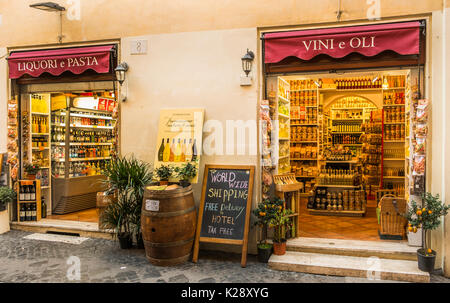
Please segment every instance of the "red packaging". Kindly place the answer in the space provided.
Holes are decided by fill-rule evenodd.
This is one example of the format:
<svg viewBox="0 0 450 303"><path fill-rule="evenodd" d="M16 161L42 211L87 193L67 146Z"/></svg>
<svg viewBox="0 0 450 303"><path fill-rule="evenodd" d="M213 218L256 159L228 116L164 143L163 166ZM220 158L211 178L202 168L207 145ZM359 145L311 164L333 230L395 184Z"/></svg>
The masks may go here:
<svg viewBox="0 0 450 303"><path fill-rule="evenodd" d="M109 112L113 112L116 106L116 102L113 100L108 100L108 105L107 109Z"/></svg>
<svg viewBox="0 0 450 303"><path fill-rule="evenodd" d="M99 98L98 105L98 110L107 111L108 105L108 100L106 99Z"/></svg>

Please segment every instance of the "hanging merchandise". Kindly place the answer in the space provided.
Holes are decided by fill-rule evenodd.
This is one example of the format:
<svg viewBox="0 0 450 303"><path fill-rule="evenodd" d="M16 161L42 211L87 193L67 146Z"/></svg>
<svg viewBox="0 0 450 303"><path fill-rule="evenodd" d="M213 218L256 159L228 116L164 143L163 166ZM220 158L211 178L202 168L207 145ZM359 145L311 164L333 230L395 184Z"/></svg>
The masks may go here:
<svg viewBox="0 0 450 303"><path fill-rule="evenodd" d="M11 169L11 177L13 182L17 181L18 173L18 106L17 97L8 101L8 124L7 122L8 134L7 148L8 154L8 163Z"/></svg>

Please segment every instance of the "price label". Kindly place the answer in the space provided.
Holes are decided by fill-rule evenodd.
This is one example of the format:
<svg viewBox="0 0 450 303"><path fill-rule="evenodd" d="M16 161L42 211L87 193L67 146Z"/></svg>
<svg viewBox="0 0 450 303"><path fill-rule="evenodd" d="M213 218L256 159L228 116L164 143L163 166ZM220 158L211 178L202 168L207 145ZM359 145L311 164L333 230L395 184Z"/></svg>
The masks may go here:
<svg viewBox="0 0 450 303"><path fill-rule="evenodd" d="M156 200L146 200L145 209L148 211L159 211L159 205L160 201Z"/></svg>

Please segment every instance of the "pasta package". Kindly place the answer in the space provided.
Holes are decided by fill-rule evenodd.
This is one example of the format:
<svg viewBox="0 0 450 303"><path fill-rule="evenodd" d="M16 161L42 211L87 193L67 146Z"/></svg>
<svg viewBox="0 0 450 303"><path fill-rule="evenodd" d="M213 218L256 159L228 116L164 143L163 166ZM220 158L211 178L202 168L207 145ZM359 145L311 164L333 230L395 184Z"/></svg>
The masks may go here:
<svg viewBox="0 0 450 303"><path fill-rule="evenodd" d="M425 172L425 156L416 156L414 157L413 166L413 175L423 175Z"/></svg>

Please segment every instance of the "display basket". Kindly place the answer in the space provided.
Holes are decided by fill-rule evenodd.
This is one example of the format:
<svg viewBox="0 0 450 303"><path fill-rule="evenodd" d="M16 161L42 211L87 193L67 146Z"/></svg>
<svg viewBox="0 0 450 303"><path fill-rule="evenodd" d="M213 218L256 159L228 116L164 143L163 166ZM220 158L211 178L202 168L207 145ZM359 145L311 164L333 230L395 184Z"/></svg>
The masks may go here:
<svg viewBox="0 0 450 303"><path fill-rule="evenodd" d="M405 238L407 221L404 215L406 212L407 203L406 200L395 196L391 194L385 194L381 199L379 209L380 207L380 224L379 235L381 239L394 240L401 240Z"/></svg>

